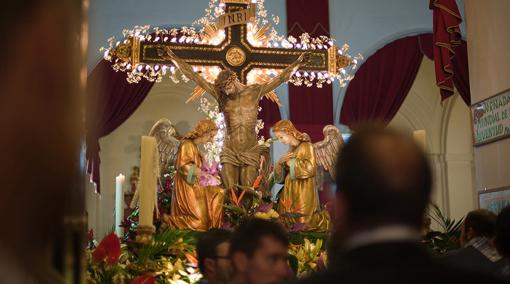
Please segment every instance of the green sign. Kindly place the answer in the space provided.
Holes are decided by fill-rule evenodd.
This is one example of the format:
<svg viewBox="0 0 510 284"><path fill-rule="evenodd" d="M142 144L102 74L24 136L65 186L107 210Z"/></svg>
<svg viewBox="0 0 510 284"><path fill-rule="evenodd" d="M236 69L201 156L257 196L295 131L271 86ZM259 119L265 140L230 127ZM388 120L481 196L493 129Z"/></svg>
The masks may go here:
<svg viewBox="0 0 510 284"><path fill-rule="evenodd" d="M473 122L474 143L475 145L480 145L492 142L506 137L510 137L510 90L508 90L471 106Z"/></svg>
<svg viewBox="0 0 510 284"><path fill-rule="evenodd" d="M497 214L505 207L510 205L510 187L503 187L497 189L487 190L479 192L479 208L486 209L493 212L493 213Z"/></svg>

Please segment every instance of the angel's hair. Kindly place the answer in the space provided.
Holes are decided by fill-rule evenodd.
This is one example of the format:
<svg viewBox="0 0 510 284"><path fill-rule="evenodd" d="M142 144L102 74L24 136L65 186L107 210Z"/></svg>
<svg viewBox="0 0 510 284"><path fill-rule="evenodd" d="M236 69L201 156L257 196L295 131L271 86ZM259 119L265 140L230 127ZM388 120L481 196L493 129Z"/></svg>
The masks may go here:
<svg viewBox="0 0 510 284"><path fill-rule="evenodd" d="M273 132L282 132L292 136L298 140L302 142L309 142L310 138L308 134L298 131L294 125L290 120L279 120L272 128Z"/></svg>
<svg viewBox="0 0 510 284"><path fill-rule="evenodd" d="M218 128L214 121L213 121L209 119L201 119L197 124L194 129L187 133L183 138L186 139L195 139L204 135L209 132L218 130Z"/></svg>

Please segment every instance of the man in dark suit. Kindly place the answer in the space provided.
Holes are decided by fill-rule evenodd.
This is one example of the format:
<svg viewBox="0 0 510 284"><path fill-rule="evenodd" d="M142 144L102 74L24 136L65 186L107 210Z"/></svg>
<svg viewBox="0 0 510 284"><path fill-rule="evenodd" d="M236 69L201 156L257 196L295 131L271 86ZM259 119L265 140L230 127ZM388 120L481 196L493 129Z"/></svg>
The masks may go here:
<svg viewBox="0 0 510 284"><path fill-rule="evenodd" d="M461 242L462 248L451 252L444 259L452 265L469 270L474 270L488 273L499 274L505 264L504 260L497 250L493 242L495 235L496 220L497 216L493 213L485 209L479 209L469 212L466 216L461 231Z"/></svg>
<svg viewBox="0 0 510 284"><path fill-rule="evenodd" d="M510 205L504 208L499 214L497 218L496 225L496 231L495 244L499 252L503 257L506 264L501 271L501 275L506 279L510 280Z"/></svg>
<svg viewBox="0 0 510 284"><path fill-rule="evenodd" d="M346 144L338 161L337 170L338 189L336 200L335 230L331 240L329 256L330 263L327 271L303 280L299 283L443 283L499 283L497 279L448 267L434 260L420 243L420 231L431 192L431 172L425 155L411 138L381 127L374 126L358 130Z"/></svg>

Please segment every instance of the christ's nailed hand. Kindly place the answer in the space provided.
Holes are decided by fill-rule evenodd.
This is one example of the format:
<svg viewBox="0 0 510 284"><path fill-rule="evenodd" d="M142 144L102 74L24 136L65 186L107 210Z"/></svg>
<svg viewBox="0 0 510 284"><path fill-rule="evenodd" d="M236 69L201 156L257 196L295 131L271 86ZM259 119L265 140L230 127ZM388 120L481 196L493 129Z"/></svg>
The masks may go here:
<svg viewBox="0 0 510 284"><path fill-rule="evenodd" d="M299 56L298 61L304 65L305 65L309 63L311 59L311 53L309 52L305 52L303 53Z"/></svg>
<svg viewBox="0 0 510 284"><path fill-rule="evenodd" d="M174 58L175 56L175 55L171 49L167 46L163 49L158 49L157 52L160 57L167 57Z"/></svg>

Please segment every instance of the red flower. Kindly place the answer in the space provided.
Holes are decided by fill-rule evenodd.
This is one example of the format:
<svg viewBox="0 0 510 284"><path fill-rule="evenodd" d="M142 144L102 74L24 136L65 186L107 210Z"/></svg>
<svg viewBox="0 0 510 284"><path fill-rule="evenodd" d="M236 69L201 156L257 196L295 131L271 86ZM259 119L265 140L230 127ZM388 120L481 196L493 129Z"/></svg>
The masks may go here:
<svg viewBox="0 0 510 284"><path fill-rule="evenodd" d="M96 262L106 261L107 264L111 265L116 264L119 260L121 252L120 243L119 239L115 233L111 233L103 238L103 239L93 253L93 257Z"/></svg>
<svg viewBox="0 0 510 284"><path fill-rule="evenodd" d="M141 276L140 276L136 278L131 281L131 284L156 284L155 279L152 275L148 274L145 275Z"/></svg>

